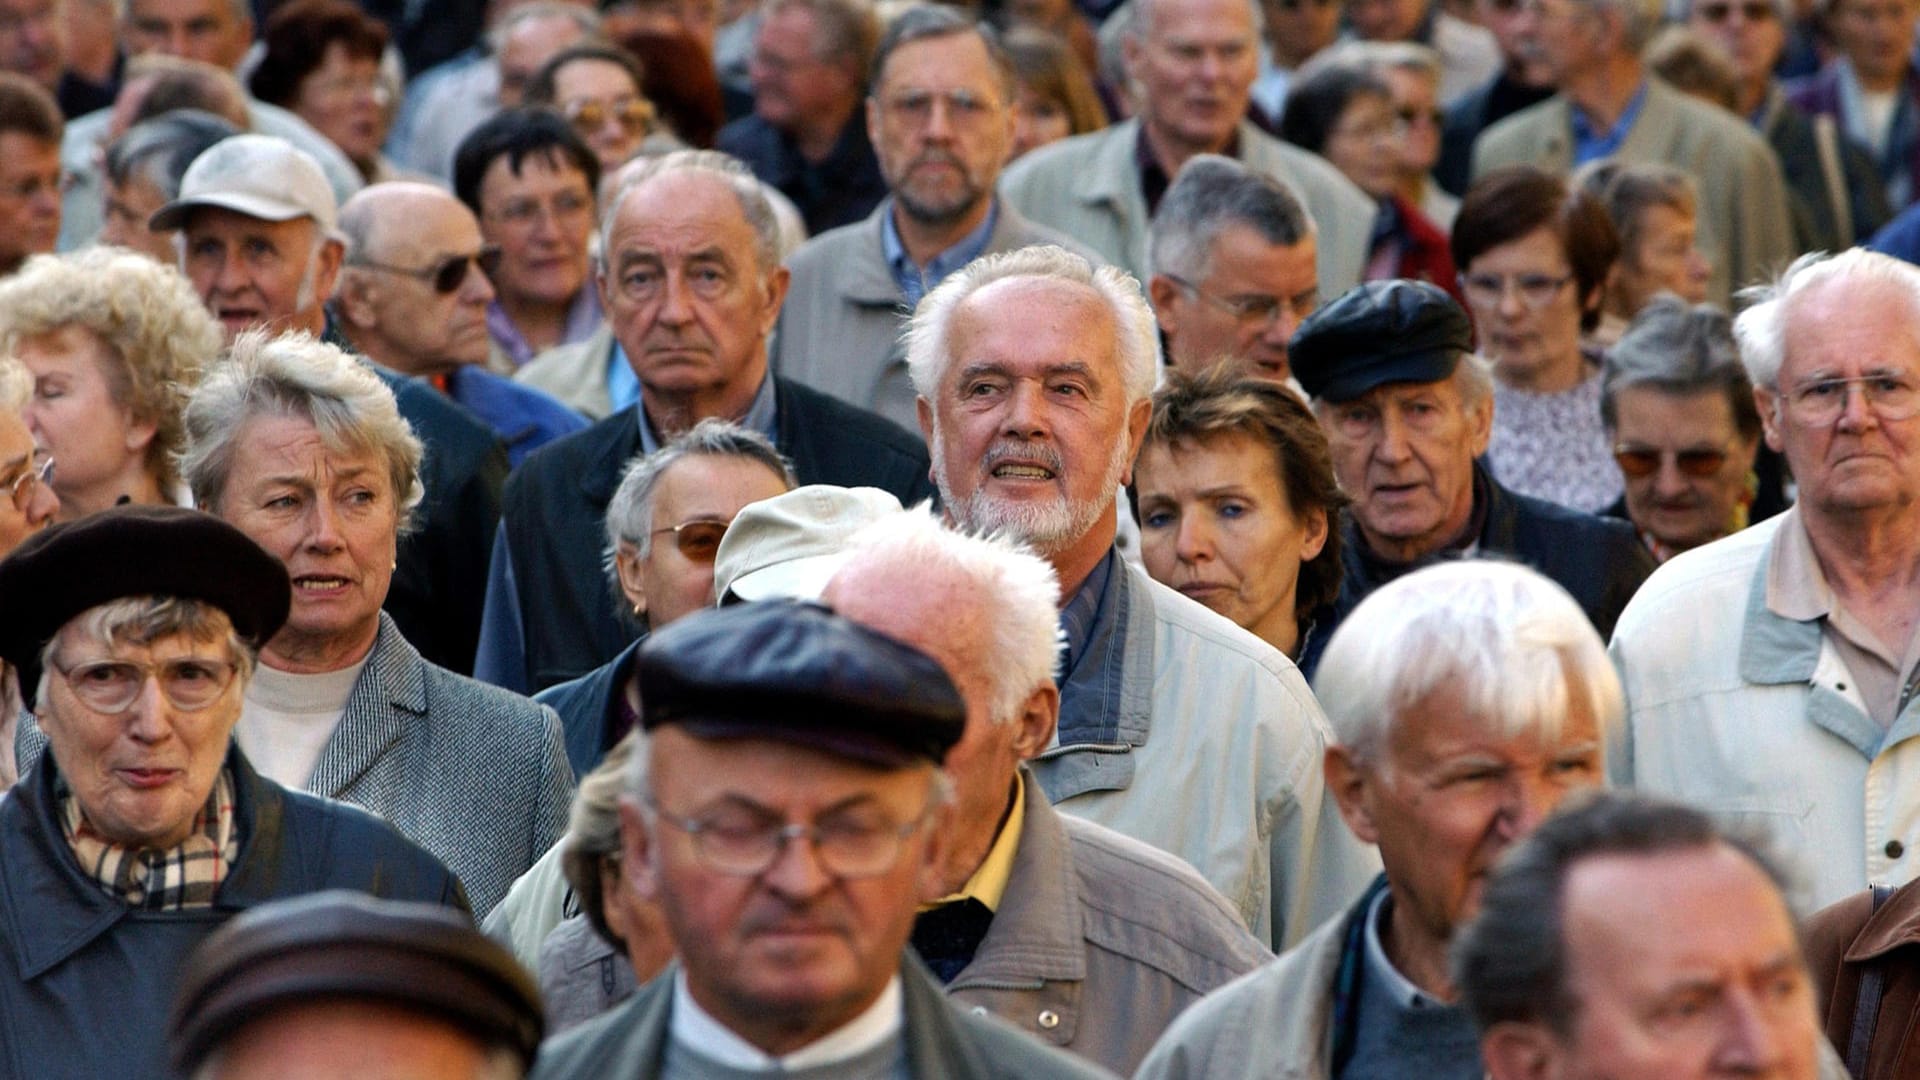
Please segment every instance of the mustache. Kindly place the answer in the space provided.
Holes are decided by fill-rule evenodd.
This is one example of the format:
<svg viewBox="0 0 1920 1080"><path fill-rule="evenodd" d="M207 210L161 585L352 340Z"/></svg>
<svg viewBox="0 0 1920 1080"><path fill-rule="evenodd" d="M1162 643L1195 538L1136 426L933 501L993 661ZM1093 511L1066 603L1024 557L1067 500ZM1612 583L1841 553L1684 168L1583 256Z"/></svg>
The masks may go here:
<svg viewBox="0 0 1920 1080"><path fill-rule="evenodd" d="M1058 475L1064 473L1064 463L1057 449L1045 443L1026 443L1009 441L996 443L989 447L983 456L981 468L983 472L991 472L998 464L1011 460L1039 464Z"/></svg>

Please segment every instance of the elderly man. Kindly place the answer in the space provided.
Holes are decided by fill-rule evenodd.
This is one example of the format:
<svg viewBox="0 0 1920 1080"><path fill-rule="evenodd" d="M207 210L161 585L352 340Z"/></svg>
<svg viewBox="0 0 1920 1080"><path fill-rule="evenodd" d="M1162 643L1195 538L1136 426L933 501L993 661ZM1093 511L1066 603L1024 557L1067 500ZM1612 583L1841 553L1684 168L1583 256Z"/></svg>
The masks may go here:
<svg viewBox="0 0 1920 1080"><path fill-rule="evenodd" d="M1816 7L1822 24L1837 47L1837 53L1818 73L1796 85L1788 95L1792 104L1807 114L1830 118L1844 135L1870 152L1890 205L1898 210L1920 199L1920 134L1912 120L1912 111L1920 101L1920 67L1913 58L1919 9L1912 0L1822 0Z"/></svg>
<svg viewBox="0 0 1920 1080"><path fill-rule="evenodd" d="M1328 435L1336 476L1353 500L1342 522L1346 578L1336 610L1336 623L1372 590L1428 562L1467 553L1512 558L1533 567L1571 593L1603 637L1654 564L1629 526L1507 491L1476 461L1488 448L1494 407L1491 374L1472 352L1468 316L1451 297L1429 282L1369 282L1333 302L1305 322L1291 345L1295 371ZM1319 657L1311 644L1301 666L1311 673Z"/></svg>
<svg viewBox="0 0 1920 1080"><path fill-rule="evenodd" d="M910 433L880 418L771 373L766 344L786 291L788 272L777 264L777 224L756 180L738 163L713 152L678 152L640 168L613 198L602 223L599 287L612 332L639 387L639 402L535 454L507 485L501 537L496 543L480 671L485 679L513 689L538 690L585 673L614 657L632 641L636 626L616 609L599 561L599 526L625 463L710 417L730 419L767 436L790 461L799 482L880 487L909 502L928 495L926 452Z"/></svg>
<svg viewBox="0 0 1920 1080"><path fill-rule="evenodd" d="M539 446L588 426L585 419L545 393L486 370L489 347L487 318L494 291L487 272L500 266L500 250L483 243L480 227L470 210L440 188L425 184L398 182L374 185L360 192L341 209L340 226L346 242L345 262L332 304L339 331L368 360L399 374L423 378L488 424L501 440L514 467Z"/></svg>
<svg viewBox="0 0 1920 1080"><path fill-rule="evenodd" d="M1602 784L1604 737L1622 718L1621 690L1598 635L1566 592L1535 572L1510 563L1470 560L1430 567L1394 581L1368 597L1334 635L1315 682L1339 741L1326 755L1327 783L1355 835L1379 846L1386 873L1342 918L1329 921L1275 963L1188 1011L1156 1048L1140 1075L1155 1078L1236 1078L1297 1070L1299 1075L1362 1078L1418 1075L1478 1079L1483 1073L1472 1020L1460 1006L1447 967L1448 944L1479 904L1481 880L1504 850L1539 824L1569 793Z"/></svg>
<svg viewBox="0 0 1920 1080"><path fill-rule="evenodd" d="M0 0L0 71L15 73L31 79L56 98L61 112L71 118L112 104L111 91L68 69L70 33L65 0Z"/></svg>
<svg viewBox="0 0 1920 1080"><path fill-rule="evenodd" d="M1033 765L1040 788L1059 807L1185 858L1231 900L1262 941L1290 943L1345 906L1376 870L1326 802L1318 762L1328 738L1323 717L1298 672L1278 652L1119 557L1116 547L1116 494L1144 437L1157 350L1152 316L1133 278L1056 247L1036 247L982 259L957 272L923 301L908 332L908 358L944 510L955 525L976 531L1008 530L1051 562L1060 581L1065 648L1058 730L1051 750Z"/></svg>
<svg viewBox="0 0 1920 1080"><path fill-rule="evenodd" d="M102 207L104 222L98 235L99 244L126 247L143 253L168 266L177 262L173 231L154 232L147 226L154 212L177 197L184 174L196 158L218 142L241 132L222 117L197 109L176 109L136 124L107 147L104 159L105 187Z"/></svg>
<svg viewBox="0 0 1920 1080"><path fill-rule="evenodd" d="M1472 146L1482 131L1515 112L1551 97L1554 89L1551 76L1524 35L1530 18L1523 0L1474 0L1471 6L1474 20L1493 34L1501 53L1501 69L1488 81L1448 105L1440 136L1441 154L1432 171L1438 184L1455 196L1463 196L1470 180Z"/></svg>
<svg viewBox="0 0 1920 1080"><path fill-rule="evenodd" d="M169 1076L162 1047L166 1013L186 954L232 914L272 900L333 887L466 907L459 883L438 861L365 811L282 788L258 775L231 741L258 647L279 629L289 610L290 584L281 563L234 528L198 511L167 507L120 507L44 530L0 563L0 604L8 613L0 653L15 669L49 751L0 805L0 1043L6 1047L8 1075L40 1077Z"/></svg>
<svg viewBox="0 0 1920 1080"><path fill-rule="evenodd" d="M966 726L945 767L958 792L933 890L945 898L917 918L913 945L959 1003L984 1007L1030 1033L1126 1076L1178 1013L1270 956L1244 928L1232 907L1188 866L1140 842L1055 810L1023 764L1045 750L1052 738L1060 700L1052 679L1058 587L1048 564L1007 541L964 537L920 512L887 517L856 536L820 599L842 616L927 652L949 673L966 703Z"/></svg>
<svg viewBox="0 0 1920 1080"><path fill-rule="evenodd" d="M1795 254L1790 205L1780 164L1765 141L1739 118L1680 92L1648 74L1639 53L1660 23L1661 0L1528 0L1535 12L1527 40L1551 75L1559 93L1485 130L1473 147L1474 178L1503 165L1529 163L1560 174L1603 156L1630 162L1663 162L1692 174L1699 190L1699 244L1713 267L1708 296L1725 308L1735 290L1770 272Z"/></svg>
<svg viewBox="0 0 1920 1080"><path fill-rule="evenodd" d="M14 273L29 256L53 251L60 227L63 176L59 152L64 122L56 102L46 90L24 76L0 72L0 277Z"/></svg>
<svg viewBox="0 0 1920 1080"><path fill-rule="evenodd" d="M915 304L949 273L978 256L1039 243L1072 244L1064 236L1031 224L994 192L1013 132L1014 78L1009 62L992 32L944 7L923 7L908 11L891 25L876 54L865 122L891 195L865 220L816 237L788 259L793 282L775 334L771 362L782 374L910 427L915 424L915 401L898 336Z"/></svg>
<svg viewBox="0 0 1920 1080"><path fill-rule="evenodd" d="M1624 795L1601 795L1555 817L1517 847L1486 882L1479 917L1463 931L1454 953L1454 976L1481 1032L1486 1074L1496 1080L1542 1077L1608 1077L1617 1080L1689 1080L1726 1076L1844 1080L1847 1074L1819 1034L1812 991L1780 871L1750 843L1718 831L1707 816L1691 808Z"/></svg>
<svg viewBox="0 0 1920 1080"><path fill-rule="evenodd" d="M1907 737L1920 721L1913 699L1920 662L1915 624L1920 614L1920 452L1911 443L1920 409L1920 340L1913 323L1920 306L1920 268L1858 249L1830 259L1810 257L1796 263L1735 325L1768 445L1784 454L1800 489L1794 509L1662 567L1622 615L1611 646L1626 688L1631 721L1612 764L1621 783L1683 798L1730 820L1764 820L1775 830L1810 888L1795 900L1818 907L1877 882L1905 883L1920 867L1920 800L1910 779L1920 768L1920 744Z"/></svg>
<svg viewBox="0 0 1920 1080"><path fill-rule="evenodd" d="M947 787L937 768L963 734L965 704L939 663L915 649L806 603L769 601L696 614L653 636L637 659L647 746L635 755L631 793L621 802L622 870L637 895L660 904L680 965L649 983L628 1003L548 1044L534 1075L544 1079L780 1073L857 1076L1092 1077L1100 1071L948 1003L920 965L903 956L924 881L940 864L947 837Z"/></svg>
<svg viewBox="0 0 1920 1080"><path fill-rule="evenodd" d="M1149 253L1152 270L1148 291L1173 367L1193 375L1227 358L1250 374L1279 382L1291 379L1287 345L1300 323L1319 306L1315 225L1288 187L1231 159L1211 154L1191 158L1171 185L1153 222Z"/></svg>
<svg viewBox="0 0 1920 1080"><path fill-rule="evenodd" d="M1369 248L1375 211L1374 202L1323 159L1266 135L1244 119L1258 64L1253 8L1243 0L1140 0L1125 38L1127 69L1140 93L1137 117L1090 134L1070 138L1028 154L1009 169L1001 187L1006 199L1034 221L1061 231L1142 280L1149 278L1148 225L1170 183L1189 159L1201 153L1222 153L1287 184L1299 197L1319 227L1316 261L1320 290L1331 296L1359 283Z"/></svg>

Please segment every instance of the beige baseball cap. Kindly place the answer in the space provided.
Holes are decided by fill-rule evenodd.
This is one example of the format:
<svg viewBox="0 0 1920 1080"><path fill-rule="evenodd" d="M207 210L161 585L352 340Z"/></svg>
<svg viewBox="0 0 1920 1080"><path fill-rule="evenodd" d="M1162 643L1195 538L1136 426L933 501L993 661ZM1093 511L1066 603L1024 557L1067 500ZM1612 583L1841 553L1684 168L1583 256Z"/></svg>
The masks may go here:
<svg viewBox="0 0 1920 1080"><path fill-rule="evenodd" d="M166 232L182 228L193 209L208 207L225 209L267 221L286 221L310 216L325 233L334 230L337 218L337 201L322 170L312 157L283 139L268 135L242 134L219 141L194 159L182 179L178 197L155 212L148 225L152 232Z"/></svg>
<svg viewBox="0 0 1920 1080"><path fill-rule="evenodd" d="M829 485L809 485L744 507L728 527L715 554L714 597L721 603L782 598L817 599L845 559L848 541L864 527L887 516L903 512L902 504L891 493L872 487L845 488Z"/></svg>

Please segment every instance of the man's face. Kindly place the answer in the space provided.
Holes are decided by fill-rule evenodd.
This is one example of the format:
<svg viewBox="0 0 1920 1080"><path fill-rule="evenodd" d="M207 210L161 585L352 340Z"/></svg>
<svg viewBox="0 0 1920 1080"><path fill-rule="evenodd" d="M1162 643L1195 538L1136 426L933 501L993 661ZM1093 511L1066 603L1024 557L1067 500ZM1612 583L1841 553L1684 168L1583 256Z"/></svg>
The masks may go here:
<svg viewBox="0 0 1920 1080"><path fill-rule="evenodd" d="M241 15L232 0L129 0L121 29L124 51L130 56L157 53L201 61L229 70L236 68L253 40L253 21Z"/></svg>
<svg viewBox="0 0 1920 1080"><path fill-rule="evenodd" d="M1353 496L1350 512L1368 546L1384 557L1407 561L1438 550L1462 533L1471 515L1473 460L1487 450L1493 407L1490 396L1469 406L1454 379L1431 383L1391 383L1376 387L1352 402L1320 402L1315 409L1327 431L1335 472L1343 489Z"/></svg>
<svg viewBox="0 0 1920 1080"><path fill-rule="evenodd" d="M61 220L62 174L58 144L44 142L21 131L0 132L0 272L10 272L30 255L51 252L57 239Z"/></svg>
<svg viewBox="0 0 1920 1080"><path fill-rule="evenodd" d="M632 603L642 606L653 631L714 603L714 558L718 543L706 544L696 523L712 523L724 529L745 506L786 492L786 480L758 461L742 457L690 455L673 463L657 481L652 501L652 535L646 555L623 551L618 557L624 590ZM693 533L683 527L695 525Z"/></svg>
<svg viewBox="0 0 1920 1080"><path fill-rule="evenodd" d="M1342 5L1336 0L1262 0L1266 38L1276 55L1295 66L1333 43L1338 36Z"/></svg>
<svg viewBox="0 0 1920 1080"><path fill-rule="evenodd" d="M909 218L944 225L964 218L990 197L1012 141L1013 113L982 40L972 33L960 33L910 42L894 51L867 104L868 129L882 172L900 207Z"/></svg>
<svg viewBox="0 0 1920 1080"><path fill-rule="evenodd" d="M523 303L562 305L571 303L586 284L590 270L589 240L594 224L594 196L586 175L556 150L550 153L532 153L522 159L516 175L506 154L494 159L483 173L479 188L480 224L487 241L501 248L502 257L493 285L508 304Z"/></svg>
<svg viewBox="0 0 1920 1080"><path fill-rule="evenodd" d="M485 312L495 293L477 261L484 247L478 224L468 210L450 195L430 199L386 204L387 215L372 228L366 251L355 258L381 266L352 265L338 308L358 345L378 362L411 375L444 372L464 364L485 364L490 349ZM459 260L469 260L459 284L452 291L440 292L434 279L382 268L389 267L425 273Z"/></svg>
<svg viewBox="0 0 1920 1080"><path fill-rule="evenodd" d="M1378 844L1396 904L1396 926L1402 918L1431 944L1445 945L1457 927L1477 911L1487 875L1504 850L1529 833L1571 793L1600 786L1604 782L1602 735L1583 682L1567 671L1567 711L1556 734L1548 737L1538 719L1521 735L1501 733L1502 722L1474 714L1459 679L1451 680L1397 712L1375 761L1356 758L1341 747L1329 752L1328 783L1350 828L1364 842Z"/></svg>
<svg viewBox="0 0 1920 1080"><path fill-rule="evenodd" d="M498 96L503 108L516 108L523 103L527 87L543 65L552 57L564 49L580 42L584 36L578 22L561 15L525 19L514 26L503 41L496 59L500 75Z"/></svg>
<svg viewBox="0 0 1920 1080"><path fill-rule="evenodd" d="M1726 396L1712 391L1678 396L1650 386L1628 386L1615 392L1616 426L1613 439L1617 452L1637 458L1653 458L1658 462L1653 471L1641 476L1623 467L1627 511L1634 524L1671 549L1684 550L1726 535L1733 527L1735 510L1748 499L1747 481L1758 441L1740 437ZM1709 465L1719 454L1719 468L1706 475L1692 476L1680 467L1685 455Z"/></svg>
<svg viewBox="0 0 1920 1080"><path fill-rule="evenodd" d="M1770 79L1786 41L1786 31L1774 0L1694 0L1687 21L1689 27L1722 47L1730 57L1743 84L1765 84Z"/></svg>
<svg viewBox="0 0 1920 1080"><path fill-rule="evenodd" d="M1426 11L1427 6L1424 0L1347 0L1347 17L1357 34L1366 40L1383 41L1403 41L1412 40Z"/></svg>
<svg viewBox="0 0 1920 1080"><path fill-rule="evenodd" d="M1581 0L1524 0L1520 31L1522 54L1539 65L1541 71L1553 85L1564 85L1570 76L1605 56L1606 22Z"/></svg>
<svg viewBox="0 0 1920 1080"><path fill-rule="evenodd" d="M1652 855L1607 855L1581 860L1566 878L1560 919L1565 953L1565 988L1575 1005L1571 1034L1546 1041L1552 1074L1574 1080L1704 1080L1713 1076L1809 1080L1819 1074L1816 1040L1822 1038L1792 916L1774 885L1749 858L1724 844Z"/></svg>
<svg viewBox="0 0 1920 1080"><path fill-rule="evenodd" d="M873 1002L897 970L917 911L920 879L936 858L932 768L880 769L795 746L758 739L700 740L670 725L653 733L648 747L655 814L626 799L621 808L624 866L637 895L661 905L695 1002L726 1026L773 1053L789 1051L848 1022ZM893 863L876 876L848 879L829 872L812 842L789 839L764 871L748 877L714 870L696 850L696 837L665 818L701 822L708 830L806 826L876 830L920 824L905 835ZM769 1046L769 1031L780 1032L780 1046Z"/></svg>
<svg viewBox="0 0 1920 1080"><path fill-rule="evenodd" d="M193 211L183 230L182 268L211 313L219 319L228 342L250 327L265 326L277 333L298 329L318 334L324 325L323 303L331 293L341 260L337 242L316 243L319 228L311 218L302 217L280 222L268 221L221 208L203 207Z"/></svg>
<svg viewBox="0 0 1920 1080"><path fill-rule="evenodd" d="M1436 81L1424 74L1402 67L1386 67L1381 73L1390 90L1394 108L1404 129L1398 143L1398 165L1401 175L1425 177L1439 160L1444 116L1437 99L1438 87Z"/></svg>
<svg viewBox="0 0 1920 1080"><path fill-rule="evenodd" d="M57 87L65 65L68 44L65 12L62 0L0 0L0 70L13 72L29 77L51 91Z"/></svg>
<svg viewBox="0 0 1920 1080"><path fill-rule="evenodd" d="M1118 355L1118 331L1111 308L1090 287L1042 278L1005 278L978 289L952 312L947 331L948 362L933 400L919 399L920 420L932 447L933 475L948 514L962 526L982 531L1007 528L1048 556L1112 543L1114 492L1125 479L1144 432L1149 402L1128 402Z"/></svg>
<svg viewBox="0 0 1920 1080"><path fill-rule="evenodd" d="M820 55L815 14L800 7L784 7L764 18L747 68L753 90L755 114L777 130L792 131L819 117L834 115L856 103L860 86L843 61L828 60Z"/></svg>
<svg viewBox="0 0 1920 1080"><path fill-rule="evenodd" d="M1914 45L1916 12L1913 0L1835 0L1828 23L1839 46L1862 79L1873 81L1898 80L1904 72Z"/></svg>
<svg viewBox="0 0 1920 1080"><path fill-rule="evenodd" d="M1644 207L1639 213L1638 235L1634 245L1622 252L1613 284L1623 310L1636 312L1660 292L1672 292L1690 303L1704 303L1712 267L1696 245L1696 216L1671 206L1655 204Z"/></svg>
<svg viewBox="0 0 1920 1080"><path fill-rule="evenodd" d="M1141 112L1150 132L1186 152L1215 152L1225 147L1246 112L1249 92L1259 67L1251 6L1236 0L1154 0L1141 17L1137 37L1126 38L1126 67L1142 88Z"/></svg>
<svg viewBox="0 0 1920 1080"><path fill-rule="evenodd" d="M0 559L9 553L23 541L49 524L61 504L51 486L37 481L36 443L27 425L18 414L0 411Z"/></svg>
<svg viewBox="0 0 1920 1080"><path fill-rule="evenodd" d="M1157 317L1168 342L1171 363L1182 372L1196 373L1225 357L1231 357L1254 376L1282 382L1291 375L1286 346L1301 322L1317 308L1319 300L1315 240L1310 234L1291 245L1273 243L1251 226L1232 224L1221 229L1210 246L1207 277L1184 286L1161 274L1149 283Z"/></svg>
<svg viewBox="0 0 1920 1080"><path fill-rule="evenodd" d="M146 177L137 172L130 174L126 183L117 185L108 177L104 194L103 223L99 243L122 246L148 255L161 263L171 265L177 262L178 256L172 241L173 232L153 232L148 227L149 219L168 201L166 195Z"/></svg>

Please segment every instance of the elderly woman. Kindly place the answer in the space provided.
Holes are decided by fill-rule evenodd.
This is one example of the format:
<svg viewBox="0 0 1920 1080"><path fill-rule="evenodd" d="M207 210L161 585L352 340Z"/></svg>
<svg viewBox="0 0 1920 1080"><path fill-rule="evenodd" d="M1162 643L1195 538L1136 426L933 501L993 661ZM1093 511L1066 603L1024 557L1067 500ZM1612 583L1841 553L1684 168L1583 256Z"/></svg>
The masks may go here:
<svg viewBox="0 0 1920 1080"><path fill-rule="evenodd" d="M1016 77L1014 142L1010 157L1017 158L1031 150L1074 135L1086 134L1104 128L1109 120L1087 67L1063 38L1049 31L1029 26L1017 26L1004 33L1001 42Z"/></svg>
<svg viewBox="0 0 1920 1080"><path fill-rule="evenodd" d="M1475 324L1480 352L1492 362L1496 384L1493 428L1486 458L1497 480L1511 490L1588 512L1599 512L1621 496L1622 482L1599 418L1600 354L1583 348L1581 335L1599 325L1606 283L1620 248L1615 231L1601 203L1554 175L1526 164L1492 171L1469 188L1453 227L1452 248L1464 295Z"/></svg>
<svg viewBox="0 0 1920 1080"><path fill-rule="evenodd" d="M1727 315L1710 305L1691 307L1671 295L1649 303L1610 353L1605 366L1600 409L1625 484L1624 511L1659 561L1745 528L1758 486L1755 463L1762 425Z"/></svg>
<svg viewBox="0 0 1920 1080"><path fill-rule="evenodd" d="M1589 340L1609 348L1639 312L1657 295L1670 292L1688 303L1703 303L1707 295L1712 266L1696 244L1698 199L1691 175L1673 166L1651 162L1629 164L1612 159L1601 159L1580 170L1572 182L1604 206L1619 238L1620 253L1606 287L1602 322Z"/></svg>
<svg viewBox="0 0 1920 1080"><path fill-rule="evenodd" d="M236 738L266 775L284 784L373 809L446 862L463 880L480 915L562 834L572 783L557 716L524 698L462 677L425 661L381 610L393 574L398 537L420 499L421 448L382 381L345 352L300 334L273 339L256 331L235 340L229 359L209 376L189 402L184 472L197 504L234 524L284 563L293 585L287 623L262 646L260 673L250 685Z"/></svg>
<svg viewBox="0 0 1920 1080"><path fill-rule="evenodd" d="M157 1077L170 1075L162 1041L176 977L188 952L233 914L280 898L341 887L393 898L464 906L458 882L437 860L365 811L284 789L259 775L230 740L255 669L255 647L273 637L288 614L289 582L279 562L233 527L201 512L169 507L122 507L45 530L0 563L0 655L16 668L46 750L39 763L0 805L0 1036L9 1075L42 1078Z"/></svg>
<svg viewBox="0 0 1920 1080"><path fill-rule="evenodd" d="M19 273L0 282L0 350L17 356L35 376L34 396L26 416L39 444L61 464L54 478L65 521L125 502L153 504L184 502L175 460L184 443L182 405L204 366L218 356L222 332L186 279L173 267L121 249L97 248L30 259Z"/></svg>
<svg viewBox="0 0 1920 1080"><path fill-rule="evenodd" d="M182 177L193 160L215 143L242 131L221 117L196 109L180 109L137 123L108 146L105 157L106 188L103 197L103 225L97 241L102 244L125 247L140 252L169 267L178 262L171 231L154 232L148 222L160 208L177 197Z"/></svg>
<svg viewBox="0 0 1920 1080"><path fill-rule="evenodd" d="M1334 478L1326 435L1304 403L1288 388L1262 379L1245 378L1232 365L1218 365L1194 377L1172 371L1156 393L1146 436L1134 468L1133 503L1140 527L1143 562L1153 578L1227 617L1292 658L1302 655L1318 614L1338 597L1342 575L1338 513L1348 501Z"/></svg>
<svg viewBox="0 0 1920 1080"><path fill-rule="evenodd" d="M644 72L638 61L625 50L602 44L583 44L559 51L535 74L527 90L526 105L557 111L591 147L601 163L602 175L609 174L642 152L656 128L656 109L644 94ZM665 136L664 150L678 147L678 141Z"/></svg>
<svg viewBox="0 0 1920 1080"><path fill-rule="evenodd" d="M32 394L33 377L15 360L0 355L0 559L51 522L60 504L48 481L54 464L51 456L37 446L23 415ZM0 796L18 780L14 759L14 737L17 717L22 708L19 693L9 666L0 658Z"/></svg>
<svg viewBox="0 0 1920 1080"><path fill-rule="evenodd" d="M277 8L267 22L263 37L265 50L250 79L249 88L256 99L289 110L335 145L353 164L366 182L424 178L398 168L380 153L394 115L393 87L380 67L389 36L385 25L346 0L297 0Z"/></svg>

